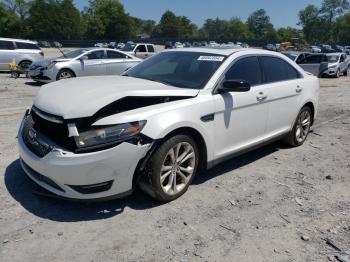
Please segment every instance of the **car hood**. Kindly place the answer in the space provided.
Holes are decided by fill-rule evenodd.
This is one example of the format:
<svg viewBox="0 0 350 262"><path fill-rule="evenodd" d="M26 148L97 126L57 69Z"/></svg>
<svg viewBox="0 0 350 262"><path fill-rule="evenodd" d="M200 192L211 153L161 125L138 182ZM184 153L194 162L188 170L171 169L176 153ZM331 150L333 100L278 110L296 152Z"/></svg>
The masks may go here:
<svg viewBox="0 0 350 262"><path fill-rule="evenodd" d="M200 90L179 88L148 80L141 79L123 76L100 76L98 77L85 77L62 80L42 86L34 102L35 107L45 112L68 119L72 119L92 116L98 111L104 107L116 101L125 97L195 97Z"/></svg>
<svg viewBox="0 0 350 262"><path fill-rule="evenodd" d="M73 60L70 58L49 58L51 59L46 59L41 62L33 64L30 69L33 70L33 69L37 69L39 67L43 67L47 66L52 62L58 63L59 62L65 62Z"/></svg>

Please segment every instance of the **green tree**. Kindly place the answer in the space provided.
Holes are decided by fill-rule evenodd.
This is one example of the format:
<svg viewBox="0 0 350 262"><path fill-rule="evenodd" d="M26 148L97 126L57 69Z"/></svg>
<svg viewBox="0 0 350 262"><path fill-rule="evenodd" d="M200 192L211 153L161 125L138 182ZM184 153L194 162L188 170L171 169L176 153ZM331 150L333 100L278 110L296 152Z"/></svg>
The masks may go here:
<svg viewBox="0 0 350 262"><path fill-rule="evenodd" d="M21 24L20 20L16 14L12 11L8 10L4 4L0 2L0 35L4 37L19 37L19 33L21 28Z"/></svg>
<svg viewBox="0 0 350 262"><path fill-rule="evenodd" d="M29 16L27 20L27 24L30 30L29 33L30 37L36 39L62 40L71 39L80 39L80 13L73 4L71 0L63 0L59 1L49 0L33 0L30 5Z"/></svg>
<svg viewBox="0 0 350 262"><path fill-rule="evenodd" d="M350 44L350 12L349 12L344 15L338 18L336 25L337 38L336 40L340 43L348 45Z"/></svg>
<svg viewBox="0 0 350 262"><path fill-rule="evenodd" d="M126 39L135 35L135 29L134 25L135 21L126 13L125 13L123 5L117 0L89 0L89 6L84 9L83 15L84 23L86 27L86 38L95 39Z"/></svg>
<svg viewBox="0 0 350 262"><path fill-rule="evenodd" d="M157 27L155 31L156 35L160 37L177 38L180 36L180 31L179 27L178 18L174 13L168 10L163 14Z"/></svg>
<svg viewBox="0 0 350 262"><path fill-rule="evenodd" d="M270 21L270 17L269 17L264 9L259 9L249 16L247 22L248 27L254 38L260 40L275 40L277 37L276 33L272 24Z"/></svg>
<svg viewBox="0 0 350 262"><path fill-rule="evenodd" d="M316 6L312 5L308 5L307 7L299 12L299 22L298 24L302 26L304 35L305 36L305 40L311 43L323 42L328 36L325 31L326 31L325 27L325 21L319 15L319 10Z"/></svg>
<svg viewBox="0 0 350 262"><path fill-rule="evenodd" d="M298 29L290 27L285 27L287 28L279 28L277 31L278 38L280 42L292 41L290 40L293 38L302 38L302 33Z"/></svg>
<svg viewBox="0 0 350 262"><path fill-rule="evenodd" d="M249 30L248 25L244 23L238 18L233 18L228 21L228 23L227 28L226 28L223 36L220 36L223 38L224 35L225 40L248 40L251 36L251 34Z"/></svg>
<svg viewBox="0 0 350 262"><path fill-rule="evenodd" d="M215 18L217 19L207 19L204 24L203 27L203 29L207 32L209 39L216 40L220 40L223 38L225 38L225 32L229 31L228 30L229 25L228 21L219 19L220 18Z"/></svg>

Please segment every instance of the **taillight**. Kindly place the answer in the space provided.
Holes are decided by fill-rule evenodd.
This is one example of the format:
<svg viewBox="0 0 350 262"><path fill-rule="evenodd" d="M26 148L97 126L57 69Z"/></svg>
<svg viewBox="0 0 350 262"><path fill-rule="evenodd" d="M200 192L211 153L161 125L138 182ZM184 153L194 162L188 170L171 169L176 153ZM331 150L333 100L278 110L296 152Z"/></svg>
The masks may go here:
<svg viewBox="0 0 350 262"><path fill-rule="evenodd" d="M44 52L42 51L40 51L39 54L44 57Z"/></svg>

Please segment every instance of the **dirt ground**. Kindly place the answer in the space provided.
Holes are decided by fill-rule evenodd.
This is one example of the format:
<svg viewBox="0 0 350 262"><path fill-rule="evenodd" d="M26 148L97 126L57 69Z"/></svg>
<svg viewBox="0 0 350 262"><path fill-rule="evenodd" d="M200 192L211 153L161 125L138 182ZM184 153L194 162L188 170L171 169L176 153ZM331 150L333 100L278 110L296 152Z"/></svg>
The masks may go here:
<svg viewBox="0 0 350 262"><path fill-rule="evenodd" d="M16 134L25 108L30 106L40 87L28 79L10 79L7 74L0 74L0 261L95 261L236 261L240 262L281 261L337 261L335 256L346 258L346 252L350 253L350 78L321 79L319 113L313 130L303 147L289 148L280 143L275 143L226 162L205 173L198 175L187 193L174 202L160 205L139 191L127 198L103 203L84 204L43 197L33 193L37 187L24 174L19 165L16 142ZM332 242L327 244L327 238Z"/></svg>

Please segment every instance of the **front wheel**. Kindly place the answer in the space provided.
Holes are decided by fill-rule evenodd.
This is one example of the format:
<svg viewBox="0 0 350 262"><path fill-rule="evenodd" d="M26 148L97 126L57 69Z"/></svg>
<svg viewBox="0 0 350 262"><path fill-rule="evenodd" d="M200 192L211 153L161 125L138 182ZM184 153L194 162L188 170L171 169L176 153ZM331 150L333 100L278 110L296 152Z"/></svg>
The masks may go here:
<svg viewBox="0 0 350 262"><path fill-rule="evenodd" d="M144 191L157 200L163 202L169 202L181 196L186 192L194 177L198 166L199 157L198 148L194 140L190 136L184 135L176 135L165 142L159 147L150 159L146 167L140 186Z"/></svg>
<svg viewBox="0 0 350 262"><path fill-rule="evenodd" d="M340 70L338 69L335 76L336 78L340 78Z"/></svg>
<svg viewBox="0 0 350 262"><path fill-rule="evenodd" d="M57 75L56 79L58 80L71 78L74 77L74 73L70 70L66 69L62 69L62 71L61 69Z"/></svg>
<svg viewBox="0 0 350 262"><path fill-rule="evenodd" d="M301 146L305 141L309 133L311 125L311 118L312 120L311 110L309 107L305 106L306 107L303 107L299 113L297 118L294 124L292 131L285 137L284 142L288 144L289 145L296 147L297 146Z"/></svg>

